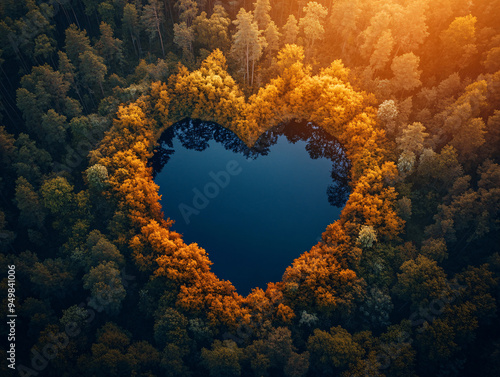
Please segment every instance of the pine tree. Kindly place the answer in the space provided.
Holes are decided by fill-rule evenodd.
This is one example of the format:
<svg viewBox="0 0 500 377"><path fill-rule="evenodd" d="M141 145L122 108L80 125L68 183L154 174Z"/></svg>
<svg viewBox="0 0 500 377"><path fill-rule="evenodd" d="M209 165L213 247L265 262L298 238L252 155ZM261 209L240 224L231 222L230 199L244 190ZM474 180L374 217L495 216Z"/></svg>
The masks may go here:
<svg viewBox="0 0 500 377"><path fill-rule="evenodd" d="M275 21L270 21L264 33L267 45L266 47L266 51L270 58L272 57L273 53L277 51L279 48L279 43L281 35L277 26L274 22Z"/></svg>
<svg viewBox="0 0 500 377"><path fill-rule="evenodd" d="M222 5L215 5L211 17L207 18L206 12L202 12L193 22L196 43L202 46L210 52L218 48L224 52L228 51L231 45L231 41L229 31L229 26L231 25L231 21L227 13Z"/></svg>
<svg viewBox="0 0 500 377"><path fill-rule="evenodd" d="M422 85L420 78L422 71L418 70L420 59L419 57L412 53L406 53L408 54L401 55L394 58L391 65L391 69L394 75L393 79L391 81L395 91L407 91L415 89Z"/></svg>
<svg viewBox="0 0 500 377"><path fill-rule="evenodd" d="M99 53L104 59L106 64L114 70L116 70L123 65L124 61L122 46L123 42L119 39L113 37L113 30L110 25L103 22L100 25L100 30L101 36L99 40L95 45L96 48Z"/></svg>
<svg viewBox="0 0 500 377"><path fill-rule="evenodd" d="M262 55L263 48L266 44L265 40L261 35L262 31L258 31L258 25L253 19L252 12L247 12L242 8L241 8L234 23L237 27L237 31L233 36L233 43L231 52L234 57L242 66L244 70L244 80L248 83L253 86L253 81L255 65L255 62L259 60ZM250 77L250 70L251 72L251 80Z"/></svg>
<svg viewBox="0 0 500 377"><path fill-rule="evenodd" d="M394 44L394 40L392 36L391 29L383 32L376 44L375 49L373 53L370 58L370 66L376 71L384 69L390 58L393 48Z"/></svg>
<svg viewBox="0 0 500 377"><path fill-rule="evenodd" d="M320 4L316 2L309 2L303 9L305 16L299 20L299 26L303 31L306 38L308 42L307 45L308 50L312 51L314 44L315 40L321 40L324 36L325 31L322 22L327 15L328 11L325 7Z"/></svg>
<svg viewBox="0 0 500 377"><path fill-rule="evenodd" d="M270 0L257 0L254 4L254 19L258 26L260 30L266 30L267 26L271 22L271 18L269 12L271 9Z"/></svg>
<svg viewBox="0 0 500 377"><path fill-rule="evenodd" d="M356 46L356 44L351 42L359 35L359 19L362 12L359 2L359 0L340 0L335 2L331 8L330 24L334 32L341 42L342 48L342 55L344 58L346 46Z"/></svg>
<svg viewBox="0 0 500 377"><path fill-rule="evenodd" d="M447 60L447 66L451 69L457 67L461 69L465 68L470 62L472 56L477 53L476 40L476 26L477 18L471 15L463 17L458 17L451 23L447 29L442 32L440 36L445 57Z"/></svg>
<svg viewBox="0 0 500 377"><path fill-rule="evenodd" d="M194 32L193 27L187 25L186 22L182 22L179 24L174 24L174 35L173 42L179 46L182 49L184 58L187 60L192 60L192 44L194 40Z"/></svg>
<svg viewBox="0 0 500 377"><path fill-rule="evenodd" d="M141 51L140 41L139 16L136 8L134 4L126 4L123 10L122 25L123 37L125 41L125 35L129 36L132 44L136 53L136 54L140 55Z"/></svg>
<svg viewBox="0 0 500 377"><path fill-rule="evenodd" d="M178 0L175 5L179 12L179 20L187 25L187 27L190 27L194 18L198 15L198 5L196 1L192 0Z"/></svg>
<svg viewBox="0 0 500 377"><path fill-rule="evenodd" d="M163 3L157 0L149 0L147 5L144 6L143 13L141 19L144 29L148 32L151 40L154 40L158 36L162 51L163 56L165 56L165 52L162 33L161 31L163 27L165 22L165 18L163 10Z"/></svg>
<svg viewBox="0 0 500 377"><path fill-rule="evenodd" d="M73 64L77 65L79 62L79 55L87 51L92 51L92 47L90 45L90 41L85 30L79 30L75 24L71 24L65 31L65 47L66 53L69 58Z"/></svg>
<svg viewBox="0 0 500 377"><path fill-rule="evenodd" d="M294 15L289 15L288 19L286 23L283 27L283 40L284 44L293 44L296 42L297 36L299 32L299 28L297 24L297 20Z"/></svg>

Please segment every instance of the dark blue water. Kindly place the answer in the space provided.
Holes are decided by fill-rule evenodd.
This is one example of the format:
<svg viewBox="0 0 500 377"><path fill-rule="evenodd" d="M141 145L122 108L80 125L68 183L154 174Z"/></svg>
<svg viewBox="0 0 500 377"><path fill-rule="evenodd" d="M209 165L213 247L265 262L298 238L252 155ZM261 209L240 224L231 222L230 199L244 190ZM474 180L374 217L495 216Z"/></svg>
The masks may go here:
<svg viewBox="0 0 500 377"><path fill-rule="evenodd" d="M349 162L340 144L322 129L310 123L291 123L272 129L261 136L254 148L250 149L232 132L213 123L185 120L167 129L159 140L160 146L150 162L154 169L155 181L160 187L164 215L176 221L171 229L181 232L186 243L195 242L206 250L214 263L212 269L221 279L231 280L240 294L246 294L255 287L265 288L267 282L280 280L287 266L302 253L317 243L326 226L337 219L348 195Z"/></svg>

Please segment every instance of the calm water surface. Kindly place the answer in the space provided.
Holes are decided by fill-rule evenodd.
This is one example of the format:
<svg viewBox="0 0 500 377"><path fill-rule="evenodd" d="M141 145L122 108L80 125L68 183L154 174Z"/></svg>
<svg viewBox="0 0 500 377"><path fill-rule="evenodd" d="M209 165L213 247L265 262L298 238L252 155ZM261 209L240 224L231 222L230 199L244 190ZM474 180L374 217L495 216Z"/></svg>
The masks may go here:
<svg viewBox="0 0 500 377"><path fill-rule="evenodd" d="M185 120L167 129L159 140L160 144L150 162L154 169L155 182L160 186L161 202L165 216L175 220L172 229L182 234L186 243L196 242L207 251L213 264L212 269L221 279L231 280L240 294L246 295L254 287L265 288L267 282L280 280L287 266L302 253L317 243L326 226L337 219L349 193L348 188L349 163L340 144L320 128L310 123L290 123L274 128L261 136L254 148L250 149L232 132L213 123Z"/></svg>

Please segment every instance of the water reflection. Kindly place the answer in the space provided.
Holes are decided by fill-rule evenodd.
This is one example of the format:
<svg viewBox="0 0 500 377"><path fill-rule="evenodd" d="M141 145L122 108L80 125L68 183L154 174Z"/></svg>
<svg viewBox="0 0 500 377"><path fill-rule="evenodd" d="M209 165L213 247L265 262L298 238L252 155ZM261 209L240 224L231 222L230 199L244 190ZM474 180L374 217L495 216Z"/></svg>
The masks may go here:
<svg viewBox="0 0 500 377"><path fill-rule="evenodd" d="M269 152L271 147L277 143L280 136L285 136L288 141L293 144L299 141L306 141L306 150L312 159L325 158L332 162L331 176L332 182L328 187L326 192L330 205L338 208L343 207L349 196L349 177L350 163L341 144L333 137L320 127L310 122L291 122L279 125L262 134L253 147L249 148L233 132L214 123L197 120L185 119L168 128L161 136L158 142L159 144L148 164L153 167L153 179L161 171L175 152L173 145L173 139L177 138L184 148L199 151L203 151L209 147L209 141L214 140L222 145L227 150L244 155L248 159L255 159L261 156L266 156Z"/></svg>

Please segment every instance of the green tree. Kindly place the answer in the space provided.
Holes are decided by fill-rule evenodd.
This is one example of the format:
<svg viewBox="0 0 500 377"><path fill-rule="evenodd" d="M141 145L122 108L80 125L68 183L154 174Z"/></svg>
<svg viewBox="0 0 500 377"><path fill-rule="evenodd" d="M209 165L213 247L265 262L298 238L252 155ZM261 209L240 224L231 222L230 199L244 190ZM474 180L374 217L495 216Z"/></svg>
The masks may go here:
<svg viewBox="0 0 500 377"><path fill-rule="evenodd" d="M292 352L285 367L284 368L284 372L285 376L290 377L302 377L306 375L309 369L309 352L306 351L301 354L295 353L297 352Z"/></svg>
<svg viewBox="0 0 500 377"><path fill-rule="evenodd" d="M185 23L189 28L192 24L193 19L194 20L198 13L198 5L196 1L192 0L176 0L175 6L179 12L179 20L183 23Z"/></svg>
<svg viewBox="0 0 500 377"><path fill-rule="evenodd" d="M461 285L462 289L459 302L465 304L472 304L473 313L477 318L480 324L491 323L495 318L496 307L495 290L498 287L499 283L489 264L483 264L478 267L469 265L466 269L455 276L456 282Z"/></svg>
<svg viewBox="0 0 500 377"><path fill-rule="evenodd" d="M487 70L488 72L492 73L496 72L500 70L500 47L493 47L487 52L486 57L482 63Z"/></svg>
<svg viewBox="0 0 500 377"><path fill-rule="evenodd" d="M0 162L2 171L9 165L13 162L17 149L15 146L15 139L12 135L8 133L4 126L0 126Z"/></svg>
<svg viewBox="0 0 500 377"><path fill-rule="evenodd" d="M429 0L417 0L406 3L408 4L400 11L395 11L393 14L392 28L394 33L396 54L403 52L406 53L417 50L419 46L423 43L429 34L427 30L428 28L426 24L426 14L429 7Z"/></svg>
<svg viewBox="0 0 500 377"><path fill-rule="evenodd" d="M467 16L455 18L448 28L442 32L440 36L445 59L447 62L446 66L451 70L457 67L461 69L465 68L470 63L472 56L477 53L476 40L476 32L475 25L477 21L477 18L471 15L467 15Z"/></svg>
<svg viewBox="0 0 500 377"><path fill-rule="evenodd" d="M130 344L131 340L131 334L127 331L124 330L112 322L108 322L100 328L97 332L96 336L97 343L104 345L107 347L116 349L121 351L125 351Z"/></svg>
<svg viewBox="0 0 500 377"><path fill-rule="evenodd" d="M444 237L448 242L465 241L464 249L468 246L471 241L479 239L490 232L499 229L494 220L499 215L498 204L500 201L500 196L497 190L489 186L493 182L499 182L500 180L496 178L500 171L499 165L486 160L478 170L478 174L481 174L481 178L478 183L479 187L477 191L470 188L469 184L470 176L461 177L455 181L453 185L448 192L447 201L438 207L438 212L434 217L435 223L426 228L426 234L435 237ZM485 178L483 181L483 174Z"/></svg>
<svg viewBox="0 0 500 377"><path fill-rule="evenodd" d="M14 200L16 205L20 211L19 222L23 227L34 227L40 229L43 227L45 216L44 209L40 202L40 199L33 186L22 176L17 179L16 183L15 196Z"/></svg>
<svg viewBox="0 0 500 377"><path fill-rule="evenodd" d="M24 68L25 71L29 71L29 65L25 58L27 57L33 65L37 63L39 56L46 54L48 57L54 49L55 42L53 36L55 28L53 24L54 10L51 5L43 3L38 5L34 0L22 1L23 7L23 14L13 19L9 17L2 17L1 27L5 40L4 45L9 45L16 57Z"/></svg>
<svg viewBox="0 0 500 377"><path fill-rule="evenodd" d="M257 0L253 3L254 7L254 19L258 26L260 30L266 30L266 29L271 21L271 17L270 17L269 13L271 9L271 5L269 0Z"/></svg>
<svg viewBox="0 0 500 377"><path fill-rule="evenodd" d="M363 304L360 309L363 316L364 321L370 325L370 328L381 328L390 324L389 316L393 308L392 301L390 295L375 286L373 286L367 293L366 297Z"/></svg>
<svg viewBox="0 0 500 377"><path fill-rule="evenodd" d="M264 37L260 35L263 31L259 31L257 23L253 19L252 12L247 12L242 7L237 15L237 19L233 21L237 28L236 32L233 36L233 44L231 49L231 53L234 58L242 67L244 74L244 80L252 86L253 84L255 64L260 58L266 43Z"/></svg>
<svg viewBox="0 0 500 377"><path fill-rule="evenodd" d="M213 51L217 48L226 53L230 49L231 41L229 30L229 26L231 25L231 21L227 13L222 5L215 5L211 16L207 19L207 14L203 11L193 22L193 26L195 33L195 37L196 43L200 45L208 51Z"/></svg>
<svg viewBox="0 0 500 377"><path fill-rule="evenodd" d="M274 55L274 53L278 51L281 34L278 28L274 22L270 21L264 33L265 39L267 43L266 49L266 53L268 54L270 58Z"/></svg>
<svg viewBox="0 0 500 377"><path fill-rule="evenodd" d="M307 42L307 50L312 52L313 50L314 42L317 40L322 40L325 32L323 24L323 19L327 16L328 12L327 8L316 2L308 2L304 8L303 6L304 17L299 20L299 26L303 32L306 38Z"/></svg>
<svg viewBox="0 0 500 377"><path fill-rule="evenodd" d="M80 31L75 24L71 24L65 31L65 50L67 55L73 64L78 65L79 63L79 56L85 52L93 50L90 44L90 41L85 30Z"/></svg>
<svg viewBox="0 0 500 377"><path fill-rule="evenodd" d="M192 60L193 54L193 49L192 45L194 41L195 37L193 27L188 26L185 22L178 24L174 24L174 35L173 42L179 46L182 49L184 58L189 61Z"/></svg>
<svg viewBox="0 0 500 377"><path fill-rule="evenodd" d="M374 50L370 58L370 67L375 71L383 70L386 66L389 61L394 45L394 40L390 29L383 32L375 45Z"/></svg>
<svg viewBox="0 0 500 377"><path fill-rule="evenodd" d="M22 77L21 82L21 86L17 91L17 105L21 111L25 120L28 131L40 141L44 141L46 136L40 126L42 120L42 116L50 110L70 118L79 115L81 111L80 104L76 100L69 97L68 94L71 84L66 78L67 76L58 71L54 71L48 64L42 66L34 67L31 73Z"/></svg>
<svg viewBox="0 0 500 377"><path fill-rule="evenodd" d="M408 151L403 151L399 156L397 165L399 172L403 175L412 171L415 165L416 160L416 156L414 152Z"/></svg>
<svg viewBox="0 0 500 377"><path fill-rule="evenodd" d="M402 198L398 200L397 205L397 210L398 214L402 219L407 221L411 218L412 214L412 203L411 199L405 196L402 197Z"/></svg>
<svg viewBox="0 0 500 377"><path fill-rule="evenodd" d="M425 373L429 373L433 374L437 372L440 363L446 365L460 349L458 344L456 342L456 334L451 323L450 323L444 318L437 318L424 328L423 331L416 336L416 348L419 352L419 354L424 356L427 362L421 366Z"/></svg>
<svg viewBox="0 0 500 377"><path fill-rule="evenodd" d="M68 127L67 118L63 115L59 114L51 109L41 117L41 133L46 136L42 139L42 146L47 150L53 155L57 155L61 153L62 148L66 142L67 136L66 131Z"/></svg>
<svg viewBox="0 0 500 377"><path fill-rule="evenodd" d="M410 91L422 85L420 78L422 71L418 70L420 59L419 57L410 52L403 55L398 56L394 58L391 65L391 69L394 75L391 81L392 86L396 92L406 91Z"/></svg>
<svg viewBox="0 0 500 377"><path fill-rule="evenodd" d="M480 118L482 111L486 110L487 102L488 84L484 79L473 83L467 86L464 93L450 106L448 105L443 115L443 120L442 127L436 131L442 136L444 140L450 141L456 136L458 143L468 136L476 139L471 143L477 146L481 145L484 141L483 137L484 133L484 126L479 119L474 120L473 118ZM479 132L476 134L470 133L475 131Z"/></svg>
<svg viewBox="0 0 500 377"><path fill-rule="evenodd" d="M75 198L73 190L73 186L69 184L65 177L57 177L45 181L40 190L44 207L48 209L52 215L59 217L60 216L64 217L69 215L74 210L75 202Z"/></svg>
<svg viewBox="0 0 500 377"><path fill-rule="evenodd" d="M283 368L287 363L292 354L296 349L293 344L291 331L285 327L279 327L272 330L268 337L266 342L267 354L273 366Z"/></svg>
<svg viewBox="0 0 500 377"><path fill-rule="evenodd" d="M92 190L99 192L103 191L109 184L108 179L108 172L106 167L102 165L98 164L94 164L86 170L86 176L89 187Z"/></svg>
<svg viewBox="0 0 500 377"><path fill-rule="evenodd" d="M121 303L126 296L126 292L123 285L118 267L115 262L109 261L98 264L96 267L92 267L88 273L83 278L83 287L91 291L91 297L88 305L98 311L104 310L107 313L111 315L115 315L119 313L121 307Z"/></svg>
<svg viewBox="0 0 500 377"><path fill-rule="evenodd" d="M162 51L162 56L165 56L165 52L163 40L162 32L165 22L165 18L163 8L163 3L157 0L148 0L148 4L143 7L143 13L141 17L141 21L143 25L144 29L149 35L151 40L157 39L155 38L158 37Z"/></svg>
<svg viewBox="0 0 500 377"><path fill-rule="evenodd" d="M429 305L433 299L447 299L450 294L445 272L442 268L438 266L436 261L430 259L420 254L415 260L409 260L403 263L401 267L401 272L398 276L398 281L393 290L398 296L411 301L413 309L423 305Z"/></svg>
<svg viewBox="0 0 500 377"><path fill-rule="evenodd" d="M82 83L88 88L91 93L95 93L96 90L100 89L101 94L104 96L104 90L103 85L107 71L107 68L102 57L99 56L90 51L87 51L79 55L80 65L80 78Z"/></svg>
<svg viewBox="0 0 500 377"><path fill-rule="evenodd" d="M152 375L159 369L160 359L160 353L151 344L146 341L140 341L135 343L134 343L128 348L127 353L127 358L132 366L133 372L138 374L136 375Z"/></svg>
<svg viewBox="0 0 500 377"><path fill-rule="evenodd" d="M451 188L457 179L463 175L463 169L458 160L458 155L455 149L447 144L438 155L431 149L424 149L419 159L417 183L421 187L443 195Z"/></svg>
<svg viewBox="0 0 500 377"><path fill-rule="evenodd" d="M459 161L464 164L467 163L467 165L477 162L478 158L481 153L481 148L485 143L486 126L482 118L473 118L464 123L453 135L450 143L459 153Z"/></svg>
<svg viewBox="0 0 500 377"><path fill-rule="evenodd" d="M399 114L399 111L395 101L393 100L386 100L380 104L378 108L377 116L383 123L386 129L391 135L395 133L396 129L396 121Z"/></svg>
<svg viewBox="0 0 500 377"><path fill-rule="evenodd" d="M18 176L22 176L33 185L37 185L39 184L43 174L48 173L52 167L52 159L49 153L43 149L38 148L35 141L31 140L28 135L21 133L14 144L17 149L13 165Z"/></svg>
<svg viewBox="0 0 500 377"><path fill-rule="evenodd" d="M99 142L110 125L110 119L96 114L91 114L88 116L82 116L71 119L69 127L73 149L81 151L85 156L87 149L89 152L91 148Z"/></svg>
<svg viewBox="0 0 500 377"><path fill-rule="evenodd" d="M271 366L271 362L267 354L266 346L264 340L256 340L244 349L243 358L242 363L250 364L250 366L255 376L269 376L268 370Z"/></svg>
<svg viewBox="0 0 500 377"><path fill-rule="evenodd" d="M420 122L415 122L410 125L408 125L403 129L401 137L397 138L396 141L398 146L401 150L415 153L416 155L420 155L424 147L424 143L425 139L429 134L425 132L425 128Z"/></svg>
<svg viewBox="0 0 500 377"><path fill-rule="evenodd" d="M365 58L369 58L372 54L375 48L376 44L379 40L383 33L391 30L391 36L393 31L390 29L391 23L391 15L388 9L382 9L372 16L369 24L364 31L360 33L360 37L363 42L359 48L361 56Z"/></svg>
<svg viewBox="0 0 500 377"><path fill-rule="evenodd" d="M346 46L357 46L353 42L359 33L358 28L360 24L359 19L363 9L360 6L359 0L341 0L336 2L331 6L330 17L330 23L333 31L341 43L342 47L341 52L343 57L346 56Z"/></svg>
<svg viewBox="0 0 500 377"><path fill-rule="evenodd" d="M447 246L444 238L430 238L423 241L421 249L421 254L425 256L430 259L436 260L437 262L441 262L448 257L447 250Z"/></svg>
<svg viewBox="0 0 500 377"><path fill-rule="evenodd" d="M189 344L189 338L187 332L188 321L186 317L173 308L167 308L158 318L155 322L154 329L154 335L156 343L163 349L168 344L175 344L182 348L187 348Z"/></svg>
<svg viewBox="0 0 500 377"><path fill-rule="evenodd" d="M53 38L49 38L46 34L41 34L35 38L34 54L33 52L34 58L43 57L44 60L48 60L52 56L56 49L56 42Z"/></svg>
<svg viewBox="0 0 500 377"><path fill-rule="evenodd" d="M413 347L414 340L411 336L413 330L411 320L403 320L398 324L390 326L387 329L380 337L380 346L370 347L371 349L375 348L377 353L377 361L379 361L379 371L388 376L401 376L416 377L415 368L417 357L417 353ZM367 338L368 342L373 341Z"/></svg>
<svg viewBox="0 0 500 377"><path fill-rule="evenodd" d="M137 55L141 55L140 32L140 24L139 15L136 7L134 3L129 3L124 6L123 11L122 24L123 38L125 41L125 36L127 36L132 44L134 50Z"/></svg>
<svg viewBox="0 0 500 377"><path fill-rule="evenodd" d="M103 1L98 5L97 10L103 22L109 25L114 29L116 29L115 16L117 12L118 9L114 8L116 7L113 5L117 3L112 0L107 0Z"/></svg>
<svg viewBox="0 0 500 377"><path fill-rule="evenodd" d="M330 375L335 372L345 370L349 364L357 361L363 354L362 348L356 343L351 334L340 326L330 328L329 332L323 331L319 329L315 329L313 334L308 339L307 344L307 348L311 356L311 362L312 370L319 375Z"/></svg>
<svg viewBox="0 0 500 377"><path fill-rule="evenodd" d="M97 331L97 341L91 346L92 354L87 366L81 369L87 369L93 376L114 376L133 375L132 369L134 360L126 353L131 341L131 335L112 322L108 322ZM154 353L150 356L155 357Z"/></svg>
<svg viewBox="0 0 500 377"><path fill-rule="evenodd" d="M236 377L241 375L241 367L239 361L242 355L242 350L238 348L237 344L234 341L228 340L221 342L217 340L213 343L211 351L205 348L202 349L201 356L203 365L208 369L210 377Z"/></svg>
<svg viewBox="0 0 500 377"><path fill-rule="evenodd" d="M101 35L95 46L100 56L104 57L104 62L115 71L120 69L124 63L124 59L122 47L123 42L118 39L113 37L113 30L110 25L103 22L99 26Z"/></svg>
<svg viewBox="0 0 500 377"><path fill-rule="evenodd" d="M67 295L74 289L75 277L71 272L69 263L61 258L57 258L55 259L46 259L42 262L36 262L33 267L30 273L30 280L33 285L33 288L44 298L48 299L52 297L63 298Z"/></svg>
<svg viewBox="0 0 500 377"><path fill-rule="evenodd" d="M48 300L42 300L36 299L32 297L29 297L21 303L19 310L21 314L25 318L29 319L29 327L28 334L34 338L36 338L46 326L56 321L55 314Z"/></svg>
<svg viewBox="0 0 500 377"><path fill-rule="evenodd" d="M75 324L81 329L85 329L89 327L87 323L88 315L87 309L74 305L62 311L62 315L60 321L61 324L65 326L71 326Z"/></svg>
<svg viewBox="0 0 500 377"><path fill-rule="evenodd" d="M283 27L283 43L286 44L292 44L296 43L296 41L299 31L298 23L297 20L294 15L289 15L286 23Z"/></svg>
<svg viewBox="0 0 500 377"><path fill-rule="evenodd" d="M68 57L67 54L61 51L58 51L58 70L63 76L64 80L70 84L70 88L75 82L75 71L76 71L75 67L71 62Z"/></svg>
<svg viewBox="0 0 500 377"><path fill-rule="evenodd" d="M123 268L125 261L123 256L115 245L110 242L102 233L97 230L92 230L89 234L86 241L86 245L87 251L82 258L87 272L93 267L95 267L104 262L114 262L118 268Z"/></svg>
<svg viewBox="0 0 500 377"><path fill-rule="evenodd" d="M182 348L175 344L167 344L162 353L161 358L160 365L165 376L169 377L173 377L190 376L190 369L186 364L183 359L187 354L186 348Z"/></svg>
<svg viewBox="0 0 500 377"><path fill-rule="evenodd" d="M500 110L495 110L493 114L488 118L486 126L486 133L485 137L486 141L485 145L486 155L492 156L496 155L499 151L498 145L500 145Z"/></svg>

